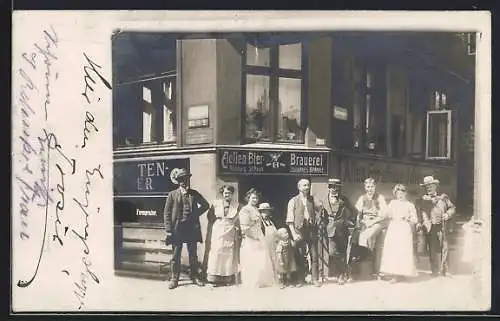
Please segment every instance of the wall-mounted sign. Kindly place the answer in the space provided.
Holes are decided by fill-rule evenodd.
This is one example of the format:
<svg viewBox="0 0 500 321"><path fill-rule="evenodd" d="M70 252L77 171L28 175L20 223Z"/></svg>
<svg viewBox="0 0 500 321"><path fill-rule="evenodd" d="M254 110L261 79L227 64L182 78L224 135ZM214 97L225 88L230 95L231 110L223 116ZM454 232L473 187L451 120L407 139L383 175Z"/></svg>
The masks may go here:
<svg viewBox="0 0 500 321"><path fill-rule="evenodd" d="M146 195L151 194L164 195L177 187L171 180L171 173L174 168L185 168L189 169L189 158L183 159L150 160L136 161L114 162L114 194L122 196L131 195Z"/></svg>
<svg viewBox="0 0 500 321"><path fill-rule="evenodd" d="M195 129L190 129L185 132L185 144L190 145L203 144L212 143L213 139L213 129L211 128L199 128Z"/></svg>
<svg viewBox="0 0 500 321"><path fill-rule="evenodd" d="M207 105L202 105L198 106L190 106L188 109L188 128L205 128L209 127L209 106Z"/></svg>
<svg viewBox="0 0 500 321"><path fill-rule="evenodd" d="M326 143L325 139L321 138L316 138L316 145L319 146L325 146L326 144Z"/></svg>
<svg viewBox="0 0 500 321"><path fill-rule="evenodd" d="M345 108L338 106L334 106L334 110L333 110L335 118L340 120L344 120L344 121L348 119L348 110Z"/></svg>
<svg viewBox="0 0 500 321"><path fill-rule="evenodd" d="M165 195L153 197L136 197L126 196L122 197L116 196L114 200L114 220L116 224L121 224L125 222L134 223L132 222L141 223L163 223L164 217L164 209L166 198L166 193Z"/></svg>
<svg viewBox="0 0 500 321"><path fill-rule="evenodd" d="M221 149L217 151L218 174L225 174L258 175L270 175L274 174L289 175L324 176L328 174L328 152L318 151L278 151L256 150L228 149Z"/></svg>

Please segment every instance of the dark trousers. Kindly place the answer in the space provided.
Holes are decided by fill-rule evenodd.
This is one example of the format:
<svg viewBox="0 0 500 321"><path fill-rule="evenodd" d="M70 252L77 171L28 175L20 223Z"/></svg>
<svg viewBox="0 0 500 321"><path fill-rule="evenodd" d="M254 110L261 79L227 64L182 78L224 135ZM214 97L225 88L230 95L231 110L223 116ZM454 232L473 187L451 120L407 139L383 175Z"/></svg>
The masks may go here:
<svg viewBox="0 0 500 321"><path fill-rule="evenodd" d="M427 234L427 240L428 250L431 268L432 273L436 274L448 272L448 245L446 231L445 227L441 224L432 224L431 229Z"/></svg>
<svg viewBox="0 0 500 321"><path fill-rule="evenodd" d="M310 269L313 280L319 280L318 252L318 241L311 238L307 238L296 243L296 248L298 256L297 263L298 271L298 281L301 282L305 281L305 279L309 272L309 266L307 258L308 255L311 263Z"/></svg>
<svg viewBox="0 0 500 321"><path fill-rule="evenodd" d="M344 276L346 272L346 258L347 240L341 234L336 234L332 237L328 237L328 256L329 254L328 269L329 271L328 275L337 277Z"/></svg>
<svg viewBox="0 0 500 321"><path fill-rule="evenodd" d="M173 280L179 280L180 271L181 263L180 265L181 259L181 255L184 243L185 245L186 243L189 257L190 273L190 278L193 279L198 277L199 269L198 265L197 248L197 242L176 242L173 246L173 255L171 263L172 272L172 276Z"/></svg>

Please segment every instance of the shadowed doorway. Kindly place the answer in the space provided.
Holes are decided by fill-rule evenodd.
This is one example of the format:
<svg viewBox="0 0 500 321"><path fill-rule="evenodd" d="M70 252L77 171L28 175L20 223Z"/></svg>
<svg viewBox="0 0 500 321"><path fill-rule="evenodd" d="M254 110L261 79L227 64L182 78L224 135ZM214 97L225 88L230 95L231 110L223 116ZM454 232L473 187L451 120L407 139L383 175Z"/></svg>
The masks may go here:
<svg viewBox="0 0 500 321"><path fill-rule="evenodd" d="M239 198L243 204L245 203L244 198L247 191L251 188L257 188L262 195L260 202L269 202L274 209L273 212L273 218L278 228L284 226L286 217L287 203L291 197L297 194L297 183L299 179L298 177L286 176L271 175L267 176L251 176L240 178Z"/></svg>

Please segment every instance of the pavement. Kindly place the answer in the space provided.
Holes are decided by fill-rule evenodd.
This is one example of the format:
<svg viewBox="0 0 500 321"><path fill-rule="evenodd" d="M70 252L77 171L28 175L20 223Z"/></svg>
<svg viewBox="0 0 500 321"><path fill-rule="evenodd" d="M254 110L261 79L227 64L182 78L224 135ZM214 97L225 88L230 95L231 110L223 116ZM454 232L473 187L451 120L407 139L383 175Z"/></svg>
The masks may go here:
<svg viewBox="0 0 500 321"><path fill-rule="evenodd" d="M187 311L354 311L358 310L427 311L452 310L456 311L479 310L486 308L480 296L480 288L472 275L455 275L450 278L446 277L430 278L425 273L412 282L392 284L385 281L375 281L355 282L345 285L325 284L321 287L307 286L300 288L291 288L281 289L277 287L259 288L246 288L242 286L234 286L214 288L209 286L201 287L192 284L186 279L181 280L179 287L173 290L167 288L169 282L116 277L113 290L106 295L101 295L99 305L92 304L93 309L113 311L143 311L164 312Z"/></svg>
<svg viewBox="0 0 500 321"><path fill-rule="evenodd" d="M98 299L88 305L89 309L98 311L145 312L186 312L203 311L218 312L241 311L245 312L268 311L276 312L289 311L382 311L484 311L490 308L489 284L485 283L486 279L479 276L480 269L460 261L460 236L450 244L450 270L454 276L430 278L428 257L422 255L417 265L419 275L414 279L394 284L384 281L371 280L365 281L355 281L349 284L341 285L326 283L319 287L310 285L300 288L288 288L282 289L278 287L256 288L247 288L242 285L214 288L210 286L200 287L192 284L185 276L181 276L180 287L169 291L167 281L153 280L124 277L116 277L100 286Z"/></svg>
<svg viewBox="0 0 500 321"><path fill-rule="evenodd" d="M124 277L115 277L111 285L101 287L99 301L92 303L92 310L123 311L176 312L183 311L247 311L362 311L473 311L489 309L489 301L485 294L484 282L472 271L472 267L452 259L451 270L454 276L431 278L426 257L421 257L418 266L419 275L414 279L394 284L384 281L371 280L367 281L355 281L349 284L341 285L327 282L320 287L309 285L299 288L288 288L282 289L278 287L256 288L247 288L242 285L214 288L208 285L202 288L192 284L186 276L181 276L180 287L169 291L167 281L150 280Z"/></svg>

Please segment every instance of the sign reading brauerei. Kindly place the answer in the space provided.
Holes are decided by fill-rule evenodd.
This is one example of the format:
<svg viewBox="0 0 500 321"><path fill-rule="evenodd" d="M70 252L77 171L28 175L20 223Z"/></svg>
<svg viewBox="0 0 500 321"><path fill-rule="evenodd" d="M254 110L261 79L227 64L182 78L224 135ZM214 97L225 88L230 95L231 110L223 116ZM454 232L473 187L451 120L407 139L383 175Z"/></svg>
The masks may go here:
<svg viewBox="0 0 500 321"><path fill-rule="evenodd" d="M122 196L131 195L140 195L165 194L176 188L171 176L172 170L176 168L185 168L189 169L189 159L184 159L147 160L140 160L117 162L114 163L114 194Z"/></svg>
<svg viewBox="0 0 500 321"><path fill-rule="evenodd" d="M265 175L274 174L304 175L321 176L328 175L328 152L320 151L279 151L257 150L227 149L219 149L217 153L218 170L219 174Z"/></svg>

